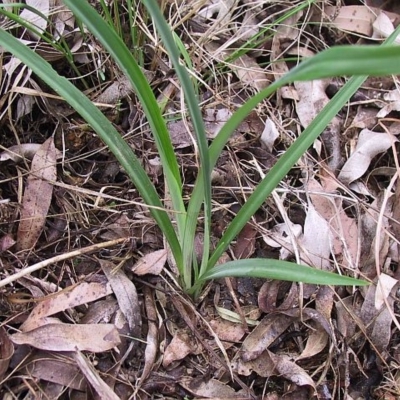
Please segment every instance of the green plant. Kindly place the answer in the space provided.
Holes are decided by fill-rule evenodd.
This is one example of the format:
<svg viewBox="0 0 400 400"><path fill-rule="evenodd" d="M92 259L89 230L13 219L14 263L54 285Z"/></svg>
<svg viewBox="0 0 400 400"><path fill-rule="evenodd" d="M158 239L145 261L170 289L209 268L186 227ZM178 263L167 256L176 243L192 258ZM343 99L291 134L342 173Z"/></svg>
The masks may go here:
<svg viewBox="0 0 400 400"><path fill-rule="evenodd" d="M130 148L103 114L78 90L66 79L59 76L47 62L6 32L0 30L0 45L19 58L71 105L93 128L119 161L149 207L150 212L165 236L179 270L184 290L197 296L206 280L218 277L245 275L332 285L365 285L364 281L278 260L257 259L234 261L215 267L218 260L227 247L266 199L362 83L368 75L384 75L400 73L400 48L392 46L346 46L330 49L302 62L283 77L249 100L233 114L209 147L206 138L205 131L196 91L191 77L180 61L186 57L179 50L176 41L155 0L142 0L153 20L181 83L190 117L194 127L198 150L199 168L197 180L187 208L182 198L182 183L178 164L165 122L155 97L141 69L128 48L117 34L86 1L65 0L66 4L89 30L103 45L131 82L149 122L161 159L166 183L172 206L170 211L163 209L163 205L152 183ZM209 240L211 212L211 172L223 148L234 130L259 102L271 95L279 88L294 81L318 79L344 75L355 75L321 112L279 160L258 186L228 227L215 249L211 254ZM194 239L202 206L204 218L204 247L202 260L199 266L194 255ZM387 44L392 43L399 29L387 40Z"/></svg>

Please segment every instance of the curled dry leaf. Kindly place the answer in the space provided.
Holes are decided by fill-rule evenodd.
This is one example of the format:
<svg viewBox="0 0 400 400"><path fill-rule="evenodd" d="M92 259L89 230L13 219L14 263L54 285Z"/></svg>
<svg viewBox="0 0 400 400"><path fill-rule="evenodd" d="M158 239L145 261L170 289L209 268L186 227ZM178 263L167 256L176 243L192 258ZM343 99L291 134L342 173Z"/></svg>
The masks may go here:
<svg viewBox="0 0 400 400"><path fill-rule="evenodd" d="M393 142L398 140L383 132L376 132L365 129L360 133L357 145L355 150L348 160L347 160L337 178L344 183L349 184L362 176L367 170L371 162L374 157L390 148Z"/></svg>
<svg viewBox="0 0 400 400"><path fill-rule="evenodd" d="M22 202L21 219L18 229L17 238L17 246L18 250L23 250L32 248L36 243L45 225L47 214L50 206L53 189L53 185L49 182L55 181L57 177L56 164L56 150L54 144L53 138L49 138L40 148L35 155L32 162L30 174L28 178Z"/></svg>
<svg viewBox="0 0 400 400"><path fill-rule="evenodd" d="M161 249L145 255L140 259L138 261L132 268L132 272L139 276L147 274L159 275L164 267L167 260L167 249Z"/></svg>
<svg viewBox="0 0 400 400"><path fill-rule="evenodd" d="M197 341L184 330L177 330L172 340L165 350L162 364L164 368L168 367L172 362L183 359L189 354L199 354L201 351L201 347L195 342Z"/></svg>
<svg viewBox="0 0 400 400"><path fill-rule="evenodd" d="M16 242L10 234L6 234L0 238L0 252L6 251L7 250L11 248Z"/></svg>
<svg viewBox="0 0 400 400"><path fill-rule="evenodd" d="M113 324L83 325L75 325L56 323L42 326L28 332L22 333L17 333L10 336L11 340L16 344L21 345L26 344L39 349L54 351L72 351L79 350L83 351L100 352L108 351L117 346L120 342L118 331Z"/></svg>
<svg viewBox="0 0 400 400"><path fill-rule="evenodd" d="M265 126L260 138L260 140L267 148L270 152L272 152L274 144L277 138L279 138L279 133L274 122L269 118L265 121Z"/></svg>
<svg viewBox="0 0 400 400"><path fill-rule="evenodd" d="M146 347L144 357L145 362L140 380L141 384L147 379L150 374L155 362L157 354L158 346L158 327L156 322L158 318L157 317L157 310L154 297L154 292L148 286L144 286L144 296L147 320L148 322L148 329L146 343Z"/></svg>

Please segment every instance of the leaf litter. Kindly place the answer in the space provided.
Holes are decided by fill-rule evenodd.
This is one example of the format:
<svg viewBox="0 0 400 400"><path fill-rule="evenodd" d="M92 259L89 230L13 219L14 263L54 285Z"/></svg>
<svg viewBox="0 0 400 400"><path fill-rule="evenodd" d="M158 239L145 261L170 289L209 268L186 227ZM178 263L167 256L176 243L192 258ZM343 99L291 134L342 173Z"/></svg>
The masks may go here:
<svg viewBox="0 0 400 400"><path fill-rule="evenodd" d="M393 78L370 78L353 97L347 109L340 112L319 139L237 237L225 257L229 260L256 256L294 260L339 273L369 278L374 284L365 289L327 287L252 279L232 279L211 283L196 305L179 291L162 239L139 195L111 156L81 119L13 57L7 56L3 65L1 111L3 128L0 179L1 264L3 325L0 350L1 394L22 397L29 391L48 398L77 398L94 393L101 398L127 398L302 399L394 399L399 397L399 333L392 317L398 313L398 280L399 186L390 187L390 181L397 172L398 90ZM313 54L327 45L383 40L400 18L394 2L372 1L358 6L349 1L294 12L281 23L274 23L290 9L282 2L254 2L208 1L200 3L169 4L171 17L184 19L176 26L197 70L213 74L200 92L208 139L212 140L239 105L292 67L290 61L274 61ZM277 157L286 149L344 83L342 79L288 85L258 107L235 132L214 171L212 234L217 238ZM121 131L144 164L161 194L163 178L154 144L131 87L93 37L84 39L74 18L59 2L30 1L48 20L31 14L27 16L40 32L53 35L54 43L66 38L75 65L82 75L72 77ZM173 143L184 175L184 194L189 195L197 172L191 122L182 119L181 98L167 58L155 42L146 47L144 71L158 97L162 93ZM47 59L60 72L72 70L62 52L27 30L18 37ZM128 16L121 7L119 17L128 22ZM240 45L248 50L234 58ZM115 246L101 246L105 240L115 241ZM138 20L138 27L148 33L148 27ZM190 6L198 11L190 15Z"/></svg>

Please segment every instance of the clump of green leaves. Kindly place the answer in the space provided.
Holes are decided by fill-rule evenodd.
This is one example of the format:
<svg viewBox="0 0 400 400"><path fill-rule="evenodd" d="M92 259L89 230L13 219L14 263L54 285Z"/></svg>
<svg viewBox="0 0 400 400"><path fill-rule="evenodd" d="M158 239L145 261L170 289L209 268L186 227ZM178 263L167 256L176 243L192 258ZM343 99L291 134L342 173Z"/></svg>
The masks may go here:
<svg viewBox="0 0 400 400"><path fill-rule="evenodd" d="M173 64L183 90L187 107L193 126L199 152L199 167L198 176L189 203L185 205L182 196L182 178L166 124L155 97L138 63L115 29L85 1L64 0L73 13L101 43L131 82L148 120L161 160L166 183L174 212L165 210L157 191L131 149L98 108L66 79L59 76L47 62L8 33L0 30L0 45L19 58L71 105L93 128L119 161L149 207L150 212L167 240L179 271L183 289L192 294L198 294L206 280L229 276L250 276L319 284L344 285L363 285L367 282L301 265L278 260L256 259L234 261L215 267L222 254L271 193L362 83L368 75L387 75L400 73L400 46L343 46L330 49L302 62L283 77L250 99L234 113L217 135L212 144L208 145L195 85L181 59L186 59L183 50L161 12L156 0L143 0ZM211 190L211 171L233 131L258 104L281 87L295 81L304 81L344 75L355 75L331 101L285 153L260 183L232 221L214 250L210 252ZM194 254L195 237L200 212L204 217L204 251L199 265ZM392 43L397 31L387 41Z"/></svg>

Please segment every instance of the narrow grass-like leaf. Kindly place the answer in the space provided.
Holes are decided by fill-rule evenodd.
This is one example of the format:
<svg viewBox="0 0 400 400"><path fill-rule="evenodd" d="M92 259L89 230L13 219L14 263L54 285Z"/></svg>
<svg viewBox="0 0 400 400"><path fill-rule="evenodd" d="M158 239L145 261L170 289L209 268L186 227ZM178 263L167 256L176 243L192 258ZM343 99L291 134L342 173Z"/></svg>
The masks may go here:
<svg viewBox="0 0 400 400"><path fill-rule="evenodd" d="M400 32L399 26L394 33L387 40L384 46L374 46L362 47L358 52L356 47L343 46L346 50L344 54L334 48L322 52L316 56L306 60L292 70L285 76L247 102L238 110L234 114L221 130L211 147L210 151L211 165L214 166L217 158L233 131L250 112L263 98L267 97L280 87L297 80L308 80L325 78L328 76L354 75L360 74L381 75L400 73L400 46L388 46ZM366 78L366 75L352 78L336 95L278 161L258 186L231 223L222 237L210 259L207 269L211 269L216 263L223 252L257 210L298 160L312 144ZM346 57L345 66L341 66L342 59L338 57L340 53ZM361 66L359 57L362 57L364 65ZM328 75L324 68L328 68L330 75ZM380 63L375 62L377 57Z"/></svg>
<svg viewBox="0 0 400 400"><path fill-rule="evenodd" d="M86 1L82 1L64 0L65 4L72 10L76 17L80 19L104 46L130 81L139 99L151 128L160 156L164 172L169 189L174 210L177 212L176 217L180 241L184 237L185 215L186 210L182 198L182 184L178 165L175 154L165 122L162 116L154 94L149 85L143 73L132 54L119 36L115 32ZM178 268L182 267L177 260Z"/></svg>
<svg viewBox="0 0 400 400"><path fill-rule="evenodd" d="M51 87L75 109L89 124L110 149L117 159L124 167L127 173L148 205L162 208L162 204L155 189L143 168L131 149L115 129L110 122L90 100L79 90L66 79L57 74L50 64L22 43L6 32L0 29L0 45L19 59L30 68L31 68L36 75ZM175 231L168 215L164 210L154 208L150 208L150 212L165 235L170 245L177 263L182 262L181 249Z"/></svg>
<svg viewBox="0 0 400 400"><path fill-rule="evenodd" d="M285 261L270 259L261 259L255 258L252 259L232 261L216 267L208 271L203 276L203 280L216 279L226 277L239 277L241 276L290 281L295 281L312 284L337 285L369 285L367 281L360 280L353 278L332 273L307 266Z"/></svg>
<svg viewBox="0 0 400 400"><path fill-rule="evenodd" d="M164 45L168 51L168 54L174 66L182 87L189 112L196 136L200 162L201 179L203 180L202 187L202 191L197 194L204 199L204 236L205 238L203 247L202 268L206 268L209 255L209 245L211 214L211 171L208 145L205 130L204 123L199 105L199 99L194 89L192 81L190 76L186 70L181 64L180 59L181 54L175 42L171 32L171 28L165 20L163 16L156 0L142 0L148 10L154 21L156 28L163 40ZM191 286L191 270L193 267L193 254L194 236L191 229L186 229L183 241L183 255L186 268L185 280L187 288Z"/></svg>

